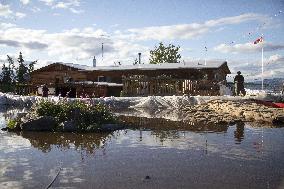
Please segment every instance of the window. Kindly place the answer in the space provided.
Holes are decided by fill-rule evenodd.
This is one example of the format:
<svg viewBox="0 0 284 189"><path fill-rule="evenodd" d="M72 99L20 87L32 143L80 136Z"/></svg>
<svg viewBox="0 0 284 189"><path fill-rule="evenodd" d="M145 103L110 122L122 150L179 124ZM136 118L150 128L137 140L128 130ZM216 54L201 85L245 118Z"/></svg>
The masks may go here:
<svg viewBox="0 0 284 189"><path fill-rule="evenodd" d="M105 76L98 76L98 82L106 82L106 80Z"/></svg>

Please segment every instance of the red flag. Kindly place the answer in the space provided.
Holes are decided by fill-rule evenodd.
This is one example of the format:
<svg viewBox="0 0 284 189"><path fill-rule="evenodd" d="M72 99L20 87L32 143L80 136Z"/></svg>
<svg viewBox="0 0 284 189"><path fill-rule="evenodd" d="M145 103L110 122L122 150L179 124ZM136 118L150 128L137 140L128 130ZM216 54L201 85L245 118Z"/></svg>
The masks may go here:
<svg viewBox="0 0 284 189"><path fill-rule="evenodd" d="M254 44L259 44L257 43L263 42L263 37L261 37L257 39L254 41Z"/></svg>

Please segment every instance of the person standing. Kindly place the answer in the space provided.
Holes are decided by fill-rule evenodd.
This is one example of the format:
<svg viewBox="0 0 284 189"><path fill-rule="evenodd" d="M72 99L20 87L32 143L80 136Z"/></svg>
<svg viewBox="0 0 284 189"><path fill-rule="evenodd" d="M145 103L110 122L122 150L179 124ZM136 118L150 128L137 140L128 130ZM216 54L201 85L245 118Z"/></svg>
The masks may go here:
<svg viewBox="0 0 284 189"><path fill-rule="evenodd" d="M237 74L234 79L235 91L235 95L239 96L240 94L245 95L246 91L245 93L244 84L244 77L242 76L240 71L238 71Z"/></svg>
<svg viewBox="0 0 284 189"><path fill-rule="evenodd" d="M48 94L49 90L46 84L45 83L42 89L42 97L48 97Z"/></svg>

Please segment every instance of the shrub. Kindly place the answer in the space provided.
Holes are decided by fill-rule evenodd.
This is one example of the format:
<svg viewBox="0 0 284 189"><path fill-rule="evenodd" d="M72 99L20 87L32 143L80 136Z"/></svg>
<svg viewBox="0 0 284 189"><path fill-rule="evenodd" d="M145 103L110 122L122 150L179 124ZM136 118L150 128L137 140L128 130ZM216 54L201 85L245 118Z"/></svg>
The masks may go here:
<svg viewBox="0 0 284 189"><path fill-rule="evenodd" d="M42 101L36 104L34 109L37 116L51 116L55 118L59 122L70 121L74 121L80 130L85 131L91 131L97 129L101 125L107 123L115 123L116 119L114 116L106 106L102 104L97 104L93 105L89 104L79 101L75 101L71 102L61 101L57 103L48 101Z"/></svg>
<svg viewBox="0 0 284 189"><path fill-rule="evenodd" d="M17 122L16 120L10 119L7 124L7 127L10 129L15 129Z"/></svg>

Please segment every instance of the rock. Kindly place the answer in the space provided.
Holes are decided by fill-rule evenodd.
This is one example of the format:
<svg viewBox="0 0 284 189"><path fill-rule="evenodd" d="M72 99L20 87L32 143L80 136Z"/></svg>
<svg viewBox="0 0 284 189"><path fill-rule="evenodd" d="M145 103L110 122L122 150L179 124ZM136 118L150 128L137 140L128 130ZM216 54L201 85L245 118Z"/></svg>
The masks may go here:
<svg viewBox="0 0 284 189"><path fill-rule="evenodd" d="M21 124L21 129L24 131L50 131L54 130L57 124L57 123L54 117L48 116L43 116L36 119L30 120Z"/></svg>
<svg viewBox="0 0 284 189"><path fill-rule="evenodd" d="M62 129L62 131L67 132L74 132L78 130L78 128L74 121L66 121L62 123L61 122L60 126Z"/></svg>
<svg viewBox="0 0 284 189"><path fill-rule="evenodd" d="M7 127L3 128L0 129L3 131L8 131L10 129Z"/></svg>
<svg viewBox="0 0 284 189"><path fill-rule="evenodd" d="M120 124L104 124L100 126L100 130L103 131L112 131L119 130L124 128L124 126Z"/></svg>
<svg viewBox="0 0 284 189"><path fill-rule="evenodd" d="M149 178L151 177L147 175L145 178L145 180L151 179Z"/></svg>
<svg viewBox="0 0 284 189"><path fill-rule="evenodd" d="M276 117L273 121L272 123L275 125L283 125L284 127L284 116L278 116L280 117Z"/></svg>

